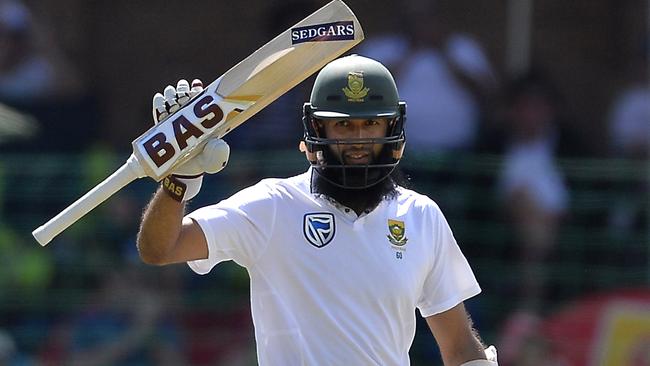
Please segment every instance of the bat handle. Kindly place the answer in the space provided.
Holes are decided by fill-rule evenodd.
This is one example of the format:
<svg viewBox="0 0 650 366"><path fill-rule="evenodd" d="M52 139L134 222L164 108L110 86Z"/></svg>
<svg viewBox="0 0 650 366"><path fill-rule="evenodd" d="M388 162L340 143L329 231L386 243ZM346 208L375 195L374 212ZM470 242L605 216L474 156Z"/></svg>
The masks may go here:
<svg viewBox="0 0 650 366"><path fill-rule="evenodd" d="M142 168L136 157L132 154L125 163L111 175L46 223L34 230L32 234L41 246L47 245L52 239L93 209L132 181L145 176L144 170Z"/></svg>

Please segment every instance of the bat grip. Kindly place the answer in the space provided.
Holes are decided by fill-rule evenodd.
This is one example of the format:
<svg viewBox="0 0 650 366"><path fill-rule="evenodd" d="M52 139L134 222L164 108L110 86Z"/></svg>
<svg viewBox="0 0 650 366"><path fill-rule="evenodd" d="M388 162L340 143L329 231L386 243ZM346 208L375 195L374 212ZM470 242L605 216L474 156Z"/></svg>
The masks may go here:
<svg viewBox="0 0 650 366"><path fill-rule="evenodd" d="M124 164L111 175L61 212L50 220L33 231L32 234L42 247L47 245L52 239L89 212L132 181L145 176L144 171L134 155L131 155L125 164Z"/></svg>

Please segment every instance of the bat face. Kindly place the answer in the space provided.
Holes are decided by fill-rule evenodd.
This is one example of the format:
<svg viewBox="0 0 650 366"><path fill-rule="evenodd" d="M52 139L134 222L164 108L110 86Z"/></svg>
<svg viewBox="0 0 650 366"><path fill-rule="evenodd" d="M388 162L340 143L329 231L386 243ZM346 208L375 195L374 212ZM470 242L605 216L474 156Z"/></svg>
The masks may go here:
<svg viewBox="0 0 650 366"><path fill-rule="evenodd" d="M282 33L229 70L186 105L168 118L143 134L132 143L135 156L147 175L159 181L171 173L173 169L199 153L207 140L213 137L222 137L258 112L280 96L358 43L364 38L363 32L355 16L341 0L334 0L291 28Z"/></svg>

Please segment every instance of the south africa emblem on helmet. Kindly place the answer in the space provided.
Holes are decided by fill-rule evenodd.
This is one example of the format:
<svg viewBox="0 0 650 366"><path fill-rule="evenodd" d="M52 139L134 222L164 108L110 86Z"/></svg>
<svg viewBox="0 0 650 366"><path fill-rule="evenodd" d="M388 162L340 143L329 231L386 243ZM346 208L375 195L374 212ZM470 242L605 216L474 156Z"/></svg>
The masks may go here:
<svg viewBox="0 0 650 366"><path fill-rule="evenodd" d="M387 237L389 241L393 246L402 247L407 243L408 239L405 235L405 226L403 221L388 219L388 225L389 233Z"/></svg>
<svg viewBox="0 0 650 366"><path fill-rule="evenodd" d="M359 72L349 72L348 75L348 86L342 89L345 94L350 102L363 102L369 91L370 88L364 87L363 73Z"/></svg>

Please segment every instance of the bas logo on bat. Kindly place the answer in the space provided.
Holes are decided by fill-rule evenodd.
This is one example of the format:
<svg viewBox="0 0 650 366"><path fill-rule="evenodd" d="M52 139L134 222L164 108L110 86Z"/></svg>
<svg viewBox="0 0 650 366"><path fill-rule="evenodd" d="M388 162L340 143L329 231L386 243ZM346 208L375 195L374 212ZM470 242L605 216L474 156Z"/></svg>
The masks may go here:
<svg viewBox="0 0 650 366"><path fill-rule="evenodd" d="M354 39L354 25L353 21L341 21L336 22L292 28L291 31L292 44L296 44L306 42L335 41L338 40L350 40Z"/></svg>
<svg viewBox="0 0 650 366"><path fill-rule="evenodd" d="M199 120L205 118L199 125L208 130L214 127L222 120L224 113L218 104L214 104L215 98L209 95L205 95L196 101L192 109L193 114ZM163 132L158 132L143 142L144 149L155 164L160 167L168 161L175 155L176 151ZM171 123L174 137L178 146L181 151L188 146L187 140L192 137L198 138L204 134L205 132L195 125L183 115L179 114ZM211 112L214 115L210 116Z"/></svg>

